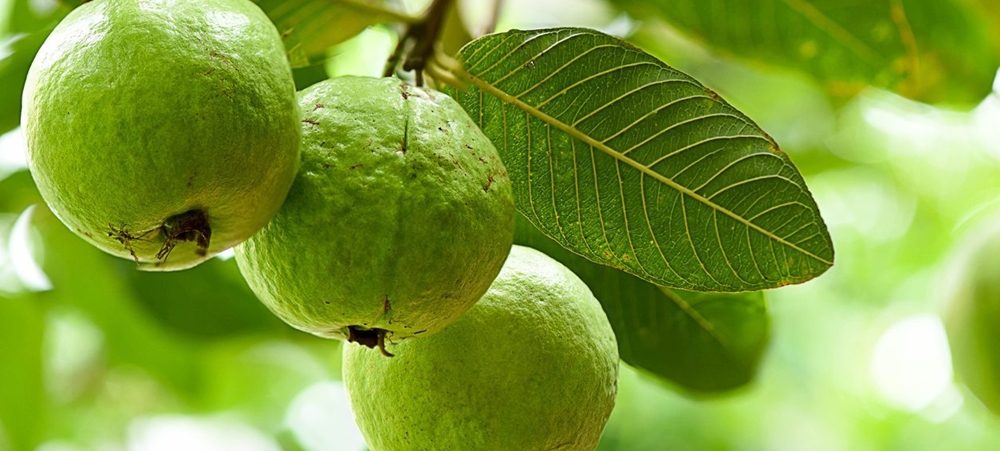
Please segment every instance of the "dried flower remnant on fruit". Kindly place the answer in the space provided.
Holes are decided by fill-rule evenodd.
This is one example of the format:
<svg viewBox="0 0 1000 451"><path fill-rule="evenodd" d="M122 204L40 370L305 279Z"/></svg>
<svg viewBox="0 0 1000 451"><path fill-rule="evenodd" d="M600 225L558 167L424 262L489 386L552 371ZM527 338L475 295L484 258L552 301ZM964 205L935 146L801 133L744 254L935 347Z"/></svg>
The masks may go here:
<svg viewBox="0 0 1000 451"><path fill-rule="evenodd" d="M164 264L175 246L182 242L194 242L198 245L195 253L200 256L204 256L209 248L212 232L210 222L204 211L200 209L196 209L168 218L162 227L163 232L166 238L156 257Z"/></svg>
<svg viewBox="0 0 1000 451"><path fill-rule="evenodd" d="M394 357L394 354L389 353L386 349L385 344L387 331L383 329L362 329L355 326L348 327L349 333L348 342L356 343L371 349L378 348L383 356L390 357Z"/></svg>

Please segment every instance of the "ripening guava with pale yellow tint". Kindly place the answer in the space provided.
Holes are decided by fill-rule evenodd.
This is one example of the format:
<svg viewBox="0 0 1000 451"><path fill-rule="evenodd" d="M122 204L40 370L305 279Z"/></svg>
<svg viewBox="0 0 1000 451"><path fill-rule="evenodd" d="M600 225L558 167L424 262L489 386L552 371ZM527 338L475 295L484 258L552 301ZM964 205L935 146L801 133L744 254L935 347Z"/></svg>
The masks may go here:
<svg viewBox="0 0 1000 451"><path fill-rule="evenodd" d="M75 9L56 27L40 49L30 69L23 94L22 123L28 144L28 163L35 181L48 206L71 230L106 252L136 261L143 270L174 270L190 267L245 240L268 221L281 205L297 169L300 125L293 78L281 38L271 21L249 0L93 0Z"/></svg>
<svg viewBox="0 0 1000 451"><path fill-rule="evenodd" d="M323 337L343 339L381 347L387 341L431 335L457 319L482 296L500 270L513 242L514 209L511 182L494 146L456 102L446 94L413 86L394 78L350 77L326 80L300 92L300 107L303 112L302 165L285 203L270 223L235 250L241 272L257 296L278 316L295 328Z"/></svg>
<svg viewBox="0 0 1000 451"><path fill-rule="evenodd" d="M594 451L616 400L619 360L615 336L603 309L585 284L565 266L533 248L514 246L499 276L479 302L453 324L431 337L403 341L389 347L396 357L386 358L376 351L352 344L345 345L343 352L343 379L357 423L372 451L463 450L490 451L531 450Z"/></svg>

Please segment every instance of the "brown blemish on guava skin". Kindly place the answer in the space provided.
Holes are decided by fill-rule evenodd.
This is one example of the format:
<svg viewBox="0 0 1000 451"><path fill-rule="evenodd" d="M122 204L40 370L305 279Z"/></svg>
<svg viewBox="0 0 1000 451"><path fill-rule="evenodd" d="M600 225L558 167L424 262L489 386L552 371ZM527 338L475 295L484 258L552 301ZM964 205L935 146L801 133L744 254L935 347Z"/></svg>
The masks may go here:
<svg viewBox="0 0 1000 451"><path fill-rule="evenodd" d="M211 238L211 227L207 216L202 209L194 209L168 218L160 228L166 238L160 250L156 255L156 259L160 261L158 265L166 263L167 258L176 245L182 242L192 241L197 244L196 255L205 256L209 247Z"/></svg>
<svg viewBox="0 0 1000 451"><path fill-rule="evenodd" d="M483 187L483 192L488 192L488 191L491 186L495 181L494 177L491 175L492 176L488 176L488 180L487 184Z"/></svg>
<svg viewBox="0 0 1000 451"><path fill-rule="evenodd" d="M383 356L390 357L394 357L394 355L388 352L385 347L386 336L389 332L383 329L363 329L356 326L348 326L348 342L356 343L367 347L371 349L378 348Z"/></svg>
<svg viewBox="0 0 1000 451"><path fill-rule="evenodd" d="M314 126L318 126L319 124L319 122L311 118L305 118L300 121Z"/></svg>

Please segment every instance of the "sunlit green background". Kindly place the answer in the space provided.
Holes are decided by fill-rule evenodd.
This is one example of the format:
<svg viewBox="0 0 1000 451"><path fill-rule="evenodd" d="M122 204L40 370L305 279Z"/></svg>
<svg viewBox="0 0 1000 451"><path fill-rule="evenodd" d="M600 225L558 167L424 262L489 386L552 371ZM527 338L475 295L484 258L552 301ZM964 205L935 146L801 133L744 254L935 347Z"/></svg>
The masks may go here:
<svg viewBox="0 0 1000 451"><path fill-rule="evenodd" d="M815 281L768 292L774 332L757 380L735 392L700 399L623 365L617 404L599 450L1000 450L1000 421L954 381L947 341L940 319L956 247L1000 212L1000 87L980 102L946 108L912 102L889 92L869 88L852 98L831 96L826 87L798 72L735 62L698 47L657 21L638 22L599 0L513 0L506 3L497 29L570 25L591 27L629 38L649 52L701 80L756 121L775 138L802 171L830 229L838 253L835 267ZM217 259L188 272L165 274L138 273L131 262L106 256L65 230L41 202L24 165L24 137L16 129L0 137L0 451L158 450L250 450L356 451L366 449L356 429L339 380L340 344L294 331L271 316L246 288L232 260ZM378 74L395 40L395 30L378 26L331 50L327 74ZM54 0L0 0L0 69L24 40L19 37L50 25L60 10ZM468 23L475 25L488 15L490 1L467 1ZM0 81L0 101L10 102L21 94ZM401 6L416 14L426 2L415 0Z"/></svg>

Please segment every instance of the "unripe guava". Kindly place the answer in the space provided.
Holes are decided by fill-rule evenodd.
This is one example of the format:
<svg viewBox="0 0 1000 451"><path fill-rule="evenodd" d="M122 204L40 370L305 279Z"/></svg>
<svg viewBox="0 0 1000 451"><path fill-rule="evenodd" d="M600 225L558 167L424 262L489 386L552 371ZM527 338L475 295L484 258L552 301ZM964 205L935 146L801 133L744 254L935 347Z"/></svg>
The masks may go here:
<svg viewBox="0 0 1000 451"><path fill-rule="evenodd" d="M480 298L500 270L512 244L514 211L511 182L495 148L455 101L443 93L415 87L394 78L344 77L318 83L300 93L300 106L303 112L302 166L285 203L271 222L235 250L239 267L256 295L277 315L295 328L323 337L346 339L374 346L393 339L429 335L450 324Z"/></svg>
<svg viewBox="0 0 1000 451"><path fill-rule="evenodd" d="M344 345L343 378L356 420L372 451L455 450L499 451L534 450L590 451L596 448L615 401L619 363L615 335L601 306L584 283L566 267L536 250L515 245L499 276L479 302L456 322L434 336L402 342L390 347L396 357L387 359L377 352L354 345Z"/></svg>
<svg viewBox="0 0 1000 451"><path fill-rule="evenodd" d="M944 322L949 339L954 370L958 379L966 385L973 394L995 413L1000 415L1000 229L995 228L967 242L960 253L953 271L947 309Z"/></svg>
<svg viewBox="0 0 1000 451"><path fill-rule="evenodd" d="M293 78L279 33L263 12L248 0L93 0L73 10L50 34L32 63L23 94L22 124L27 138L29 167L47 205L71 230L106 252L135 260L143 270L170 270L188 268L246 239L266 223L280 207L297 169L300 125Z"/></svg>

